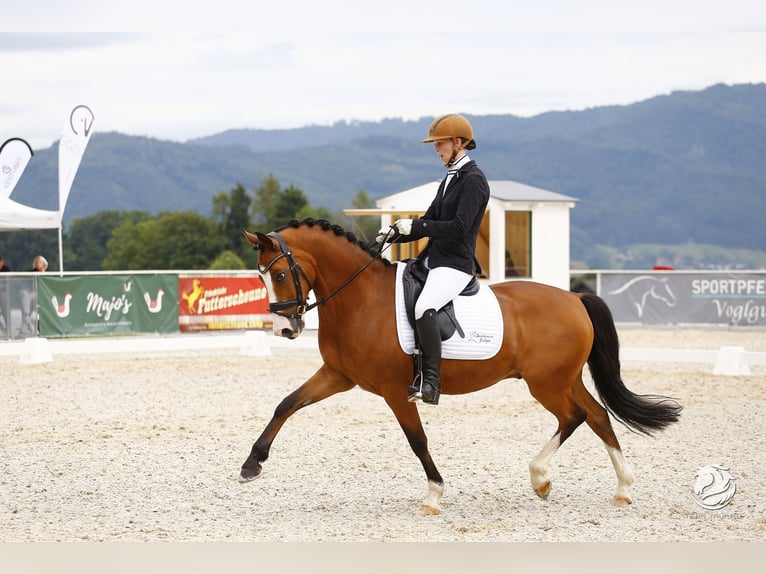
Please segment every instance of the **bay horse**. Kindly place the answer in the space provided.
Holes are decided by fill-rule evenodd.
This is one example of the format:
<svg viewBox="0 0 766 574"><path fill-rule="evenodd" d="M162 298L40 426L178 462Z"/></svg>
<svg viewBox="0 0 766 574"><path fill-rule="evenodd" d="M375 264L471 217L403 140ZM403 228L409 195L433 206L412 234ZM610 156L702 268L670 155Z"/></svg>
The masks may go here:
<svg viewBox="0 0 766 574"><path fill-rule="evenodd" d="M438 514L445 483L430 455L417 404L408 401L407 386L412 382L413 358L401 349L396 335L395 302L396 265L339 227L323 219L292 222L268 234L243 232L258 255L258 269L268 286L274 333L294 340L304 329L303 315L311 307L318 308L318 347L324 363L304 384L282 399L241 468L239 480L246 483L259 475L275 438L286 420L300 409L357 386L382 397L392 411L425 471L429 487L420 511L424 514ZM617 488L612 500L615 505L631 505L630 488L635 478L613 431L608 413L634 431L650 435L678 420L682 406L673 400L659 395L638 395L627 389L621 378L617 332L611 313L604 301L594 294L579 294L535 282L514 280L491 285L503 315L503 339L499 350L490 360L443 360L441 371L442 395L453 395L479 391L507 378L524 379L532 396L558 419L558 429L529 464L531 484L537 495L545 500L550 492L549 461L562 444L583 421L603 441L617 476ZM597 391L605 407L588 392L583 382L583 368L587 361ZM308 305L309 290L313 291L317 302Z"/></svg>

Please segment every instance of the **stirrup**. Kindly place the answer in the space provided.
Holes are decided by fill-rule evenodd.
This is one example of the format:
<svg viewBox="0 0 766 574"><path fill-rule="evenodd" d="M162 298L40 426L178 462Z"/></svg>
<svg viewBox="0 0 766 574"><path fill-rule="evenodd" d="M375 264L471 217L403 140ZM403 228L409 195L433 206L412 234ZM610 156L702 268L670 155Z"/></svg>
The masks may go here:
<svg viewBox="0 0 766 574"><path fill-rule="evenodd" d="M408 397L408 402L417 402L422 400L422 386L423 382L422 371L416 375L416 376L411 385L407 387Z"/></svg>
<svg viewBox="0 0 766 574"><path fill-rule="evenodd" d="M434 397L430 400L425 400L423 393L423 377L419 374L413 382L413 384L407 387L408 395L408 402L416 402L421 401L425 404L438 405L441 392L433 385L429 383L429 387L431 387L434 392Z"/></svg>

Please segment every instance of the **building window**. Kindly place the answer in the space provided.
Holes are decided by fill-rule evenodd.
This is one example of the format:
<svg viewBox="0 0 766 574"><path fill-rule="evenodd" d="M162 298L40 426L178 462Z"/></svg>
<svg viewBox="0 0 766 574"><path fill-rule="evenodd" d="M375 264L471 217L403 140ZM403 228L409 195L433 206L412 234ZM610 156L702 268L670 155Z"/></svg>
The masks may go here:
<svg viewBox="0 0 766 574"><path fill-rule="evenodd" d="M531 219L532 213L528 211L506 211L505 216L505 277L531 277Z"/></svg>

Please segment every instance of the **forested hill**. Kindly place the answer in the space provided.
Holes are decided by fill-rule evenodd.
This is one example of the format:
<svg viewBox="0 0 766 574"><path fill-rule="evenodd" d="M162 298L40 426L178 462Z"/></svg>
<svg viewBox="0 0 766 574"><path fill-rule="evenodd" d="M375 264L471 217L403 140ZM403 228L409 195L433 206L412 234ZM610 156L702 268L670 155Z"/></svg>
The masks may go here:
<svg viewBox="0 0 766 574"><path fill-rule="evenodd" d="M630 105L546 113L528 119L507 115L468 116L473 125L478 146L471 154L490 179L510 179L581 199L572 212L573 259L595 244L621 246L639 243L704 243L766 251L766 235L761 204L766 188L766 84L728 86L720 84L701 91L675 92ZM84 157L66 209L66 220L106 210L195 210L209 215L212 195L241 183L248 189L257 188L264 177L273 173L283 186L294 185L303 190L313 207L346 208L359 190L366 190L372 199L442 177L443 171L431 146L420 143L432 118L414 121L349 122L284 130L235 129L184 144L112 133L95 133ZM56 145L36 152L12 198L44 209L56 208Z"/></svg>

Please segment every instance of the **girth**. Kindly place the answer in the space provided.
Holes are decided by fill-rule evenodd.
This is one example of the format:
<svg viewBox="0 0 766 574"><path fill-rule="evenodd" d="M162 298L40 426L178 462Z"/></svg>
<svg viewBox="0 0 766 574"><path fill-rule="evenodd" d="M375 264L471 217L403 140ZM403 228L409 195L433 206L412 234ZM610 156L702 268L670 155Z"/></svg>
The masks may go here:
<svg viewBox="0 0 766 574"><path fill-rule="evenodd" d="M414 312L415 304L423 288L429 271L422 260L415 258L399 261L406 264L402 275L404 302L409 323L415 330L415 319ZM437 321L442 341L449 339L457 331L462 339L466 337L456 317L452 300L443 307L437 311ZM459 295L468 296L478 294L480 286L475 276Z"/></svg>

